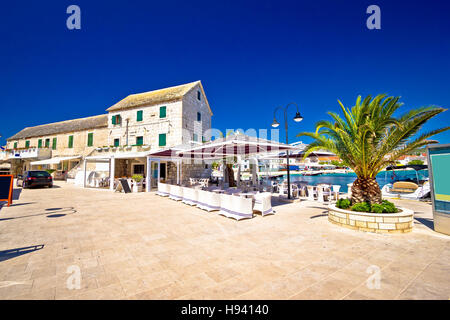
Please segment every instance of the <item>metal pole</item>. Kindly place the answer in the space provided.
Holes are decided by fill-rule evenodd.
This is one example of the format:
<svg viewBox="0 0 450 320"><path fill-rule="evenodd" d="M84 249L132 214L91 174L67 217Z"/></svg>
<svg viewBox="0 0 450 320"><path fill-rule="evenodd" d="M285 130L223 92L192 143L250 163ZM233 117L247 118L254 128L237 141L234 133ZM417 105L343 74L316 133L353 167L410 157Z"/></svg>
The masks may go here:
<svg viewBox="0 0 450 320"><path fill-rule="evenodd" d="M289 155L289 148L286 153L287 157L287 172L288 190L288 199L291 199L291 193L290 178L290 174ZM288 107L287 105L284 111L285 123L286 139L286 143L288 146L288 128L287 115L287 111Z"/></svg>

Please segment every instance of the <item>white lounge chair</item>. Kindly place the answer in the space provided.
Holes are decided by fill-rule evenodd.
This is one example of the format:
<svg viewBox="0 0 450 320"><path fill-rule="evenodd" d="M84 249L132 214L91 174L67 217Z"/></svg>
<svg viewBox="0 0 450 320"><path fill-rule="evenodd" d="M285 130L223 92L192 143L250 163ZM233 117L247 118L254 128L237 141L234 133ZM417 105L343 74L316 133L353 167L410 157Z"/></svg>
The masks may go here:
<svg viewBox="0 0 450 320"><path fill-rule="evenodd" d="M182 187L181 187L177 185L171 185L170 188L170 193L169 198L177 201L181 201L183 196L182 189L183 191Z"/></svg>
<svg viewBox="0 0 450 320"><path fill-rule="evenodd" d="M329 201L331 193L330 187L327 185L320 185L318 186L317 187L318 201L323 203L324 202Z"/></svg>
<svg viewBox="0 0 450 320"><path fill-rule="evenodd" d="M189 205L195 205L197 204L198 194L198 190L193 188L183 187L183 197L182 202Z"/></svg>
<svg viewBox="0 0 450 320"><path fill-rule="evenodd" d="M253 210L258 211L260 211L263 217L264 216L270 214L274 214L275 212L272 207L271 202L271 198L272 196L270 192L264 192L262 193L258 193L254 195L255 203Z"/></svg>
<svg viewBox="0 0 450 320"><path fill-rule="evenodd" d="M155 193L158 195L165 197L169 196L170 190L170 185L164 183L160 183L159 181L158 186L158 191Z"/></svg>
<svg viewBox="0 0 450 320"><path fill-rule="evenodd" d="M203 190L197 190L198 194L197 207L198 207L209 212L212 211L220 210L220 194Z"/></svg>
<svg viewBox="0 0 450 320"><path fill-rule="evenodd" d="M279 195L286 195L287 197L288 191L288 184L283 182L278 188L279 192ZM297 185L293 184L291 184L290 187L291 195L293 198L297 198L298 194L298 189Z"/></svg>
<svg viewBox="0 0 450 320"><path fill-rule="evenodd" d="M339 185L332 185L332 193L334 197L334 200L339 200L339 193L341 186Z"/></svg>
<svg viewBox="0 0 450 320"><path fill-rule="evenodd" d="M243 197L225 194L221 194L220 197L221 203L220 210L219 214L232 218L239 220L247 218L252 218L253 216L252 203L252 199Z"/></svg>
<svg viewBox="0 0 450 320"><path fill-rule="evenodd" d="M315 197L317 194L317 192L314 186L308 185L307 188L308 197L306 198L310 201L315 201Z"/></svg>

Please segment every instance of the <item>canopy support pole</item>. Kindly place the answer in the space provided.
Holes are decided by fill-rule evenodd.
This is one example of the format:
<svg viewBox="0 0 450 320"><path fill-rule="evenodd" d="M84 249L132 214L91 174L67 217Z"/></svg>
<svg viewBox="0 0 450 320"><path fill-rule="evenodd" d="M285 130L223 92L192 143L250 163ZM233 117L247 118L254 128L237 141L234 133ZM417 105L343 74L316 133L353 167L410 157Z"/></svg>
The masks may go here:
<svg viewBox="0 0 450 320"><path fill-rule="evenodd" d="M151 190L151 159L148 155L147 157L147 162L146 179L146 192L150 192Z"/></svg>
<svg viewBox="0 0 450 320"><path fill-rule="evenodd" d="M86 188L86 177L87 163L88 161L85 157L84 164L84 170L83 174L84 178L83 183L83 188Z"/></svg>
<svg viewBox="0 0 450 320"><path fill-rule="evenodd" d="M114 187L115 173L115 158L112 156L110 159L110 190L113 191L114 191Z"/></svg>

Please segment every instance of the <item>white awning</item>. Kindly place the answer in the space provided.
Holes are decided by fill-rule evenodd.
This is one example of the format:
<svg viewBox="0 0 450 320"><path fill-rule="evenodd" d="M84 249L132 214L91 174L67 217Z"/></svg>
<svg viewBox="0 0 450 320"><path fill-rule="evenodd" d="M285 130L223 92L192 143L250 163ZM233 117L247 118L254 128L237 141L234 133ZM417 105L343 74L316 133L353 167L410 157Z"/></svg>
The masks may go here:
<svg viewBox="0 0 450 320"><path fill-rule="evenodd" d="M41 165L54 164L58 164L62 161L70 160L75 159L81 158L81 156L68 156L66 157L56 157L44 160L30 162L31 165Z"/></svg>
<svg viewBox="0 0 450 320"><path fill-rule="evenodd" d="M101 155L91 156L86 157L87 160L108 160L112 158L113 157L116 159L125 159L140 158L144 158L149 154L148 150L147 152L126 152L110 154Z"/></svg>

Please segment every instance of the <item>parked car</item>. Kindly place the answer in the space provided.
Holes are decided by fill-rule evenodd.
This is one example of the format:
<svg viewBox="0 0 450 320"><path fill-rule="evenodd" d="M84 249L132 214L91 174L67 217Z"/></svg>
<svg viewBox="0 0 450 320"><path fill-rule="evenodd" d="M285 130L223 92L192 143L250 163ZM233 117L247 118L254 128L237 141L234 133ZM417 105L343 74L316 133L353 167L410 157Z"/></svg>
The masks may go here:
<svg viewBox="0 0 450 320"><path fill-rule="evenodd" d="M17 178L16 184L17 186L21 186L22 188L37 187L42 187L44 186L53 187L53 180L51 176L48 172L44 171L27 171L22 175L18 175Z"/></svg>

